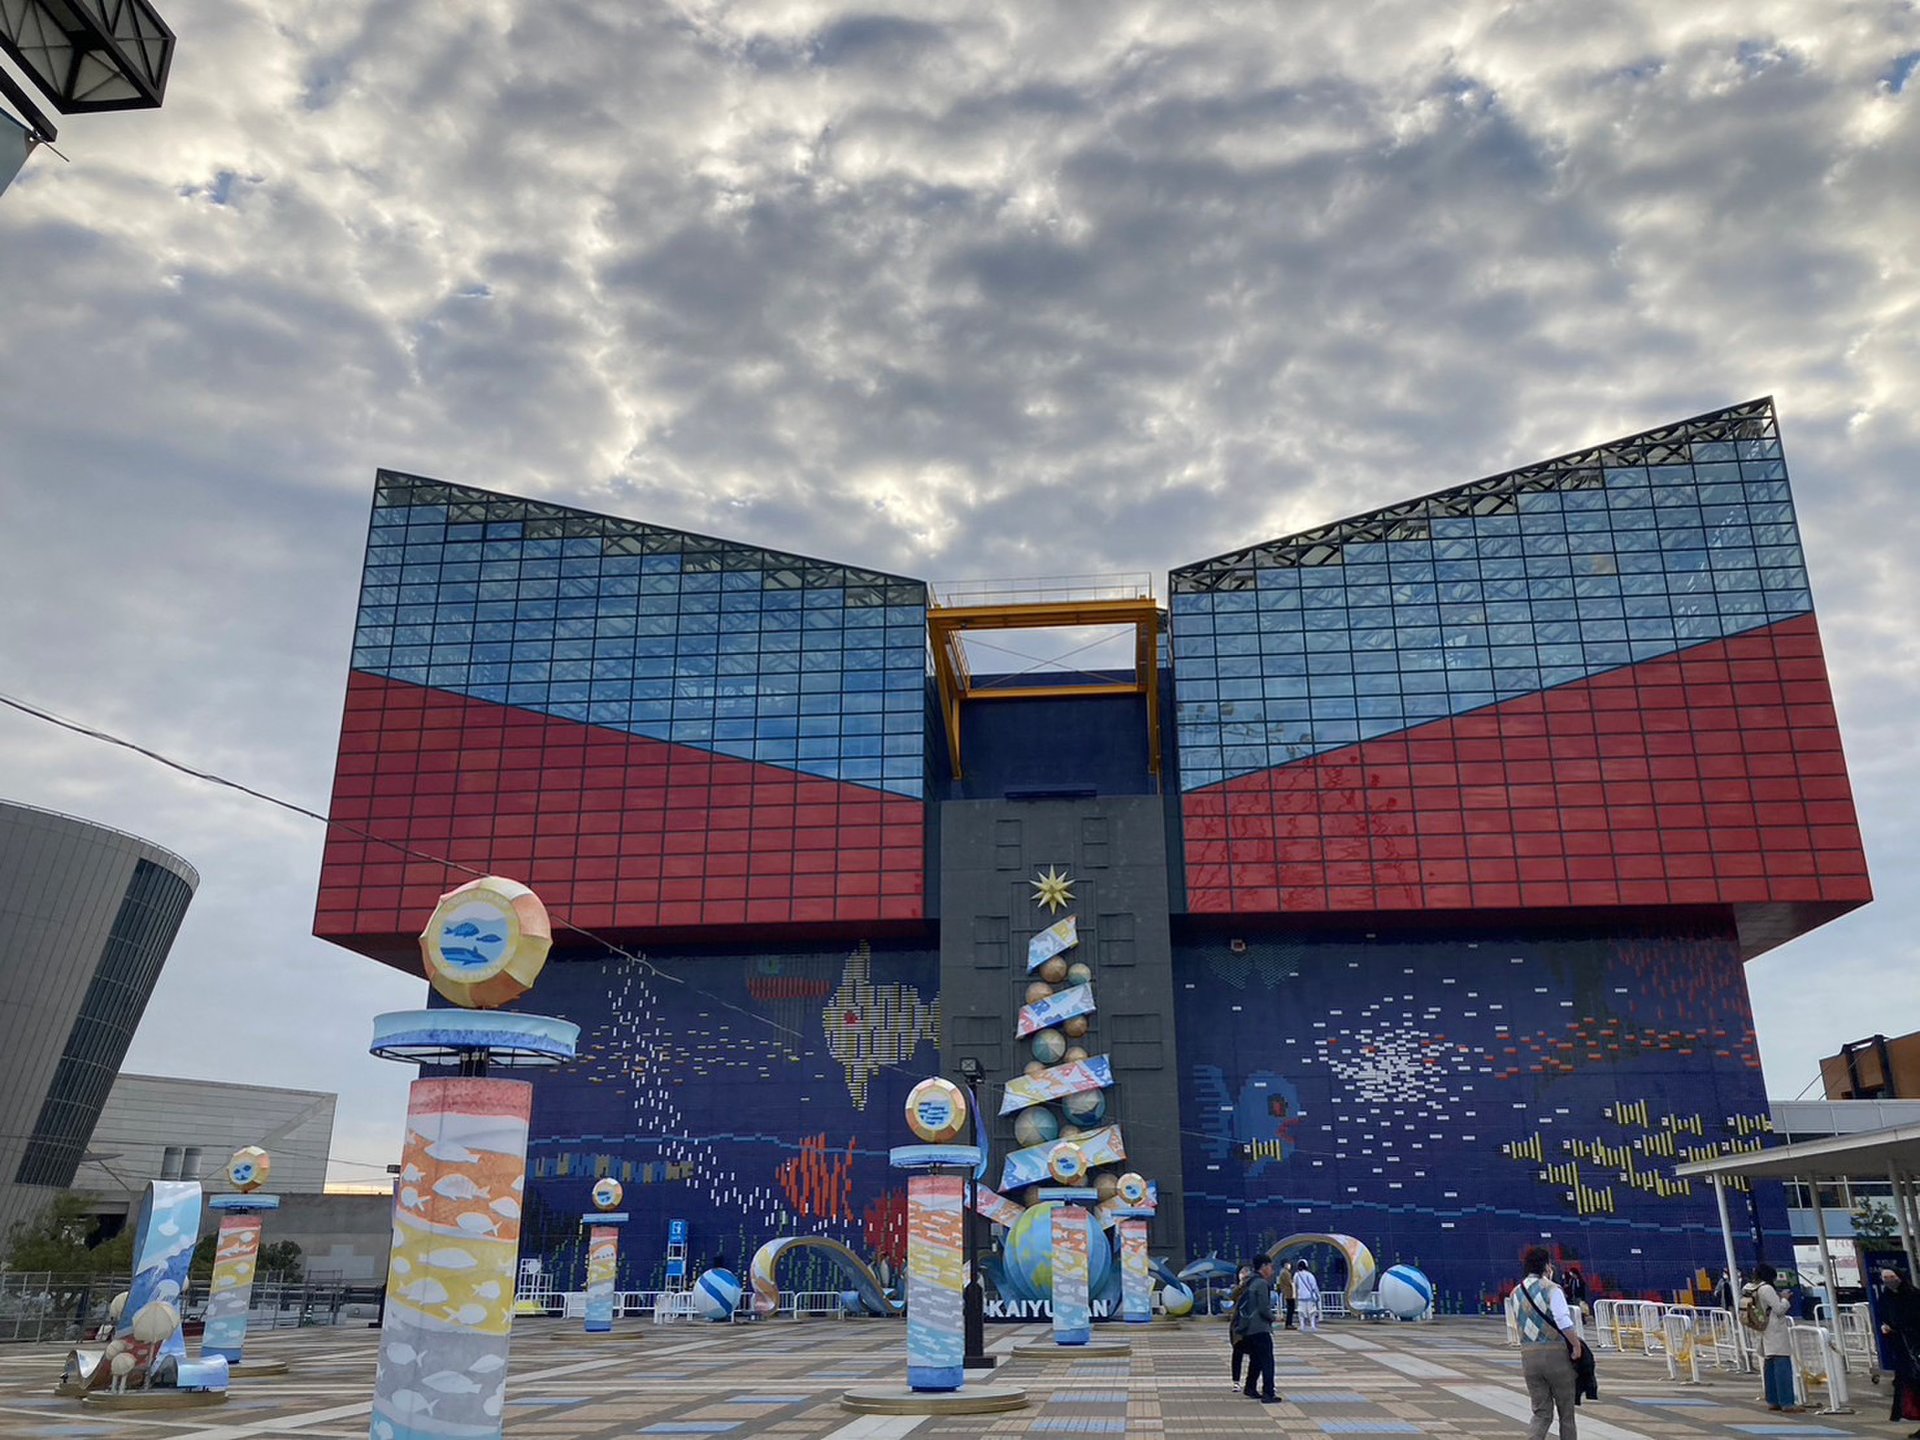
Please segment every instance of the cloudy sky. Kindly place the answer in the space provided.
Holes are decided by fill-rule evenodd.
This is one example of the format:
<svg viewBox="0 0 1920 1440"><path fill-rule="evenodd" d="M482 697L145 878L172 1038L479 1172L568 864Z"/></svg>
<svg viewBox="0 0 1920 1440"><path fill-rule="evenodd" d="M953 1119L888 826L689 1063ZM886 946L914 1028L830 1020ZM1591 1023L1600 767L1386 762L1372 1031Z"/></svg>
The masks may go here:
<svg viewBox="0 0 1920 1440"><path fill-rule="evenodd" d="M1792 1097L1840 1041L1917 1027L1920 672L1920 489L1920 11L1892 0L1174 3L923 1L891 11L794 0L465 0L163 0L181 42L163 112L72 119L0 200L0 594L0 689L317 807L328 795L372 472L386 465L941 579L1154 570L1745 398L1777 396L1880 901L1749 969L1771 1089ZM191 857L206 878L129 1059L132 1067L341 1091L335 1176L367 1178L395 1153L405 1072L364 1057L370 1013L417 1002L425 986L308 937L320 828L10 713L0 713L0 794L122 825Z"/></svg>

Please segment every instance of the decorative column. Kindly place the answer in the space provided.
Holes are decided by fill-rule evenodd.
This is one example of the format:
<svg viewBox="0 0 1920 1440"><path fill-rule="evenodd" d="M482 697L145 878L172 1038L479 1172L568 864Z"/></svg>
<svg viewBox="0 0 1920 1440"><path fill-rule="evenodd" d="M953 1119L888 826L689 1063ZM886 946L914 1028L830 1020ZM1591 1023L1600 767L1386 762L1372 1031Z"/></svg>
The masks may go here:
<svg viewBox="0 0 1920 1440"><path fill-rule="evenodd" d="M528 1082L489 1076L489 1068L555 1065L574 1057L579 1027L550 1017L491 1009L524 995L540 973L552 941L547 911L530 889L511 880L488 876L443 895L420 940L427 975L437 993L459 1007L376 1016L373 1055L405 1063L453 1068L411 1084L405 1142L393 1206L394 1235L370 1428L371 1440L425 1440L441 1436L491 1440L501 1436L532 1093Z"/></svg>
<svg viewBox="0 0 1920 1440"><path fill-rule="evenodd" d="M615 1211L624 1194L620 1181L605 1176L594 1184L591 1196L595 1211L582 1216L588 1228L586 1303L584 1329L588 1335L611 1334L615 1317L619 1227L628 1221L628 1214Z"/></svg>
<svg viewBox="0 0 1920 1440"><path fill-rule="evenodd" d="M224 1173L236 1192L209 1196L208 1208L222 1213L201 1344L202 1359L224 1358L232 1375L257 1375L286 1373L286 1361L244 1362L243 1351L263 1226L260 1214L278 1209L280 1197L259 1192L271 1172L271 1157L259 1147L249 1146L234 1153Z"/></svg>
<svg viewBox="0 0 1920 1440"><path fill-rule="evenodd" d="M1126 1323L1142 1324L1151 1322L1151 1283L1147 1242L1147 1221L1154 1212L1129 1208L1116 1211L1121 1244L1122 1313Z"/></svg>

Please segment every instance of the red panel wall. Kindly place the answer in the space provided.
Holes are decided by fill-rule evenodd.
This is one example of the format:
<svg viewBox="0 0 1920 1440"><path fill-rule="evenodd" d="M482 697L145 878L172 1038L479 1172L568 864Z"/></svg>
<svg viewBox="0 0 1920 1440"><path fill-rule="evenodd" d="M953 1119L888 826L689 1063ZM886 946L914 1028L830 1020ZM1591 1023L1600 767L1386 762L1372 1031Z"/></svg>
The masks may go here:
<svg viewBox="0 0 1920 1440"><path fill-rule="evenodd" d="M1830 902L1849 908L1872 897L1816 623L1811 615L1193 792L1183 797L1188 908L1198 913L1388 911L1715 903Z"/></svg>
<svg viewBox="0 0 1920 1440"><path fill-rule="evenodd" d="M924 916L924 808L918 800L355 672L351 674L314 933L345 944L418 933L441 892L472 877L442 861L509 876L534 886L555 917L598 932L747 924L910 921Z"/></svg>

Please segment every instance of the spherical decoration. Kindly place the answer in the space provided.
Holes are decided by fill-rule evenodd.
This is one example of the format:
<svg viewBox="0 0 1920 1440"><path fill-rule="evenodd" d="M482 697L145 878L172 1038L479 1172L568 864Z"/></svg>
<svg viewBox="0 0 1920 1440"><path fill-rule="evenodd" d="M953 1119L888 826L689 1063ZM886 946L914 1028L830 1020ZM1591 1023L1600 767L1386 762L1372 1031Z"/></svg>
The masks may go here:
<svg viewBox="0 0 1920 1440"><path fill-rule="evenodd" d="M1051 1245L1053 1212L1060 1207L1056 1200L1035 1200L1009 1230L1003 1245L1001 1291L1006 1298L1027 1301L1052 1299ZM1096 1223L1092 1243L1089 1247L1089 1294L1099 1295L1106 1286L1115 1263L1111 1243L1105 1243Z"/></svg>
<svg viewBox="0 0 1920 1440"><path fill-rule="evenodd" d="M1092 979L1092 967L1084 961L1076 961L1068 965L1065 979L1069 985L1076 985L1090 983Z"/></svg>
<svg viewBox="0 0 1920 1440"><path fill-rule="evenodd" d="M1129 1207L1137 1208L1146 1204L1151 1194L1148 1183L1145 1178L1136 1172L1129 1171L1122 1174L1118 1182L1118 1193L1123 1203Z"/></svg>
<svg viewBox="0 0 1920 1440"><path fill-rule="evenodd" d="M1056 956L1042 963L1038 973L1042 980L1057 986L1066 979L1069 966L1064 957Z"/></svg>
<svg viewBox="0 0 1920 1440"><path fill-rule="evenodd" d="M130 1291L124 1290L116 1293L108 1305L107 1314L108 1320L117 1324L121 1319L130 1296Z"/></svg>
<svg viewBox="0 0 1920 1440"><path fill-rule="evenodd" d="M1016 1143L1022 1147L1030 1147L1050 1142L1060 1137L1061 1131L1059 1119L1051 1109L1043 1106L1033 1106L1018 1112L1014 1120L1013 1129Z"/></svg>
<svg viewBox="0 0 1920 1440"><path fill-rule="evenodd" d="M1060 1128L1058 1138L1064 1140L1077 1140L1083 1137L1087 1132L1078 1126L1063 1123Z"/></svg>
<svg viewBox="0 0 1920 1440"><path fill-rule="evenodd" d="M466 1008L494 1009L512 1002L531 988L545 964L552 941L550 921L544 905L528 886L501 877L485 876L445 893L440 899L419 940L425 971L435 991L456 1005Z"/></svg>
<svg viewBox="0 0 1920 1440"><path fill-rule="evenodd" d="M1077 1016L1063 1022L1061 1028L1068 1037L1077 1039L1085 1036L1090 1028L1090 1021L1084 1016Z"/></svg>
<svg viewBox="0 0 1920 1440"><path fill-rule="evenodd" d="M1075 1045L1069 1045L1063 1057L1063 1063L1074 1063L1084 1061L1089 1058L1089 1053L1083 1046Z"/></svg>
<svg viewBox="0 0 1920 1440"><path fill-rule="evenodd" d="M941 1077L930 1077L913 1086L906 1103L907 1125L919 1139L929 1144L950 1144L966 1131L968 1120L968 1102L965 1092L952 1082Z"/></svg>
<svg viewBox="0 0 1920 1440"><path fill-rule="evenodd" d="M1399 1319L1414 1320L1426 1314L1432 1307L1434 1295L1432 1283L1422 1271L1411 1266L1394 1265L1381 1275L1375 1291L1375 1296L1382 1308Z"/></svg>
<svg viewBox="0 0 1920 1440"><path fill-rule="evenodd" d="M1048 1066L1058 1063L1063 1057L1067 1048L1066 1040L1059 1030L1050 1028L1037 1032L1032 1038L1032 1051L1034 1058Z"/></svg>
<svg viewBox="0 0 1920 1440"><path fill-rule="evenodd" d="M623 1198L624 1192L622 1184L611 1176L599 1178L591 1189L591 1200L596 1209L603 1211L611 1211L618 1207Z"/></svg>
<svg viewBox="0 0 1920 1440"><path fill-rule="evenodd" d="M741 1281L727 1269L715 1268L701 1272L692 1291L694 1307L701 1316L716 1323L729 1321L738 1307L742 1294Z"/></svg>
<svg viewBox="0 0 1920 1440"><path fill-rule="evenodd" d="M1048 1067L1035 1060L1028 1062L1024 1068L1025 1075L1030 1078L1037 1078L1045 1074Z"/></svg>
<svg viewBox="0 0 1920 1440"><path fill-rule="evenodd" d="M1161 1292L1163 1313L1174 1318L1182 1318L1191 1314L1194 1306L1194 1297L1192 1291L1183 1284L1176 1283L1164 1285Z"/></svg>
<svg viewBox="0 0 1920 1440"><path fill-rule="evenodd" d="M1067 1122L1083 1128L1093 1128L1103 1123L1106 1113L1106 1096L1103 1090L1089 1090L1067 1096L1061 1103Z"/></svg>
<svg viewBox="0 0 1920 1440"><path fill-rule="evenodd" d="M1084 1155L1077 1144L1069 1141L1055 1144L1047 1153L1048 1171L1055 1181L1064 1186L1080 1185L1087 1175L1087 1165Z"/></svg>
<svg viewBox="0 0 1920 1440"><path fill-rule="evenodd" d="M1092 1183L1099 1201L1103 1203L1114 1198L1117 1193L1118 1185L1117 1178L1110 1172L1101 1172L1093 1177Z"/></svg>
<svg viewBox="0 0 1920 1440"><path fill-rule="evenodd" d="M1036 981L1029 985L1025 993L1025 1004L1034 1005L1050 997L1055 991L1055 987L1042 981Z"/></svg>
<svg viewBox="0 0 1920 1440"><path fill-rule="evenodd" d="M250 1193L259 1189L267 1182L271 1169L271 1158L265 1150L256 1146L248 1146L235 1151L225 1170L226 1178L239 1192Z"/></svg>

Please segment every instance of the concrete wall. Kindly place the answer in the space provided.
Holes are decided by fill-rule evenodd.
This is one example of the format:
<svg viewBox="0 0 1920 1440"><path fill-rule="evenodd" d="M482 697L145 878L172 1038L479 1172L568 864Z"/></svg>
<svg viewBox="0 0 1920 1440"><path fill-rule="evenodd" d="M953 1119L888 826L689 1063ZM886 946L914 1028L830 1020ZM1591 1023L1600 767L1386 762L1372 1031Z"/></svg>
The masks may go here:
<svg viewBox="0 0 1920 1440"><path fill-rule="evenodd" d="M0 801L0 1024L0 1055L5 1057L5 1083L0 1088L0 1231L39 1209L72 1178L199 878L185 860L136 837L57 813Z"/></svg>
<svg viewBox="0 0 1920 1440"><path fill-rule="evenodd" d="M154 1178L200 1178L210 1193L228 1188L223 1171L234 1150L252 1144L268 1150L273 1162L267 1189L279 1194L316 1194L324 1190L337 1096L329 1093L183 1078L124 1074L117 1077L88 1147L101 1161L83 1163L73 1181L74 1188L104 1196L126 1196ZM180 1161L198 1151L199 1165L183 1175L176 1171Z"/></svg>
<svg viewBox="0 0 1920 1440"><path fill-rule="evenodd" d="M1161 1209L1149 1232L1151 1248L1184 1264L1183 1181L1164 813L1160 797L1105 796L1091 800L951 801L940 807L942 1072L955 1076L961 1057L978 1058L996 1085L1020 1074L1031 1057L1028 1043L1014 1038L1017 1016L1027 987L1026 950L1029 938L1057 918L1034 904L1031 880L1050 865L1072 876L1080 944L1068 958L1090 963L1098 1009L1084 1044L1091 1055L1109 1055L1117 1084L1109 1095L1108 1118L1121 1124L1128 1165L1159 1185ZM995 1118L991 1135L996 1156L1015 1148L1011 1120Z"/></svg>
<svg viewBox="0 0 1920 1440"><path fill-rule="evenodd" d="M392 1229L392 1195L322 1194L284 1195L281 1209L263 1215L262 1244L290 1241L300 1245L310 1280L333 1279L349 1285L377 1285L385 1282ZM217 1212L202 1211L201 1235L217 1232L221 1217Z"/></svg>

